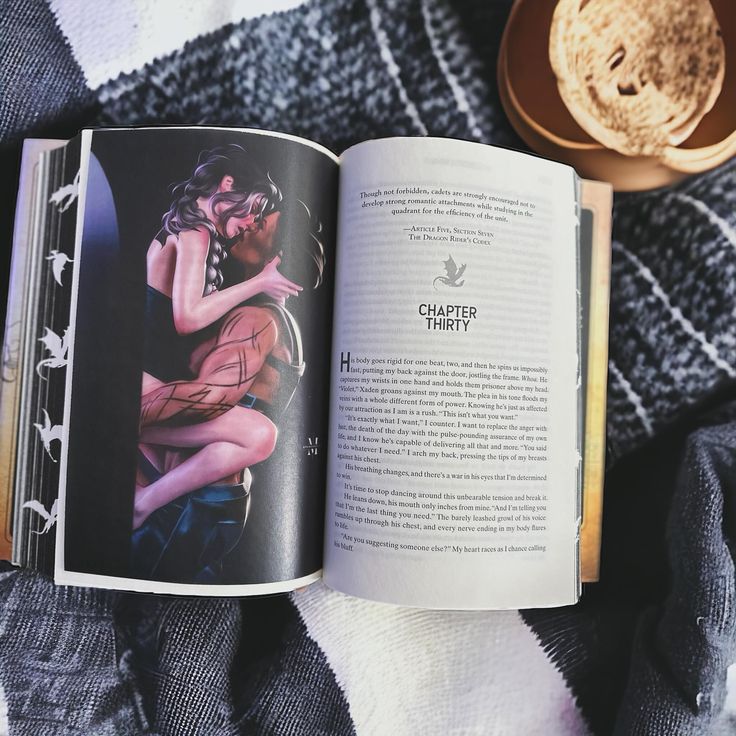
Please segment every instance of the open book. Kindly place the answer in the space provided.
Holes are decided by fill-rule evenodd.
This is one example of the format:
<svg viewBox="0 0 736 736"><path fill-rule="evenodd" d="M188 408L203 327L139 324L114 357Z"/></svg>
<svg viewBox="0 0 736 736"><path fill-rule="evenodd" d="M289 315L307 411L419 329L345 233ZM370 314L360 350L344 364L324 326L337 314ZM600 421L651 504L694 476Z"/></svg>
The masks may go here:
<svg viewBox="0 0 736 736"><path fill-rule="evenodd" d="M569 167L517 152L457 140L400 138L364 142L337 156L317 144L286 135L250 130L194 127L86 130L71 142L27 141L22 166L4 350L0 450L13 562L54 573L57 583L170 593L237 596L287 591L320 579L344 593L404 605L443 608L512 608L563 605L577 601L581 582L581 527L585 579L597 578L602 486L611 190L607 185L581 181Z"/></svg>

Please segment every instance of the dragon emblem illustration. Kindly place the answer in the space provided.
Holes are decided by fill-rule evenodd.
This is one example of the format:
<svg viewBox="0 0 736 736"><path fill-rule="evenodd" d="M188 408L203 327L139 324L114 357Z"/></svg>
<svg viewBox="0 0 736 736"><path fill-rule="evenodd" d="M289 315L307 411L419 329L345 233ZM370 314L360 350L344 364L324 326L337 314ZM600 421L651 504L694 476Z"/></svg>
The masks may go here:
<svg viewBox="0 0 736 736"><path fill-rule="evenodd" d="M65 212L77 198L78 194L80 176L80 172L78 171L72 183L61 187L50 195L49 204L55 205L59 213Z"/></svg>
<svg viewBox="0 0 736 736"><path fill-rule="evenodd" d="M46 380L41 372L41 368L58 368L67 366L68 338L68 326L62 337L58 335L48 327L44 327L44 335L39 339L44 345L50 356L40 360L36 367L36 372L42 379Z"/></svg>
<svg viewBox="0 0 736 736"><path fill-rule="evenodd" d="M55 280L59 285L63 285L61 279L62 273L67 263L73 262L73 259L69 258L66 254L55 249L51 250L50 251L48 256L46 256L46 260L51 261L53 275Z"/></svg>
<svg viewBox="0 0 736 736"><path fill-rule="evenodd" d="M464 283L464 279L461 279L466 268L466 264L462 264L459 268L450 254L448 254L448 259L443 261L446 276L438 276L433 279L433 287L437 290L437 282L450 287L461 287Z"/></svg>
<svg viewBox="0 0 736 736"><path fill-rule="evenodd" d="M33 500L26 502L22 505L22 508L27 508L39 514L45 523L43 528L39 531L30 530L34 533L39 535L47 533L57 521L57 515L58 499L55 499L49 512L39 501Z"/></svg>
<svg viewBox="0 0 736 736"><path fill-rule="evenodd" d="M50 449L50 443L55 440L62 441L62 437L63 425L52 425L51 421L46 409L42 409L44 417L44 424L34 423L33 426L37 429L44 448L53 462L58 462L53 456Z"/></svg>

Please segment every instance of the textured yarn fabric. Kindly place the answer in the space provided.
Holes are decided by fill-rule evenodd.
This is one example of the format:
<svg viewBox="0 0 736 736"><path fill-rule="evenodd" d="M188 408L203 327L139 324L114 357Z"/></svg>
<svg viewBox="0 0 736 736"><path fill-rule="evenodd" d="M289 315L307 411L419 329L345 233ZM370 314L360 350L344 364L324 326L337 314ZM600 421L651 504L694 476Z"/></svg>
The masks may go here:
<svg viewBox="0 0 736 736"><path fill-rule="evenodd" d="M34 135L39 137L54 126L64 125L73 134L67 121L76 119L81 125L95 100L94 94L86 85L82 71L74 59L68 42L59 31L54 15L45 2L4 2L0 14L0 57L4 61L0 66L0 87L3 91L3 99L0 108L0 143L17 140Z"/></svg>
<svg viewBox="0 0 736 736"><path fill-rule="evenodd" d="M614 209L612 270L608 439L614 457L631 450L681 416L714 389L733 382L736 375L736 328L732 318L736 305L736 163L732 160L721 168L668 189L618 197Z"/></svg>
<svg viewBox="0 0 736 736"><path fill-rule="evenodd" d="M728 403L736 393L736 161L674 187L616 197L614 211L608 416L609 471L606 483L601 583L587 587L578 606L546 611L459 614L411 611L343 598L319 585L294 595L244 601L184 600L56 588L47 579L29 572L6 572L0 580L0 682L10 734L53 734L495 734L724 734L736 730L726 673L734 658L734 497L736 414ZM291 9L188 33L186 42L132 70L102 38L114 38L124 47L138 42L131 30L157 11L152 0L121 6L128 35L116 37L104 3L86 4L83 14L100 33L64 33L65 24L81 22L73 1L18 0L5 3L0 14L0 130L1 190L12 202L18 141L34 134L69 136L80 124L121 125L191 123L262 127L309 137L337 152L364 139L393 135L439 135L524 148L502 113L495 82L495 62L510 0L313 0ZM2 236L9 238L9 211L0 210Z"/></svg>
<svg viewBox="0 0 736 736"><path fill-rule="evenodd" d="M120 644L112 613L115 595L107 592L55 587L46 577L26 571L1 573L0 585L0 677L7 700L8 718L12 733L32 736L93 733L98 734L149 733L138 687L134 679L128 651Z"/></svg>
<svg viewBox="0 0 736 736"><path fill-rule="evenodd" d="M232 664L240 639L240 609L236 600L164 600L149 596L119 596L116 622L131 650L142 695L156 733L167 734L234 734L238 732L232 719L232 700L229 681ZM187 703L188 707L182 708L181 703Z"/></svg>
<svg viewBox="0 0 736 736"><path fill-rule="evenodd" d="M736 412L728 403L722 409L682 422L618 463L607 476L601 582L587 587L578 606L549 610L523 611L523 616L555 663L561 668L593 733L642 734L718 734L736 726L734 709L723 710L727 671L735 658L736 633L733 619L732 494Z"/></svg>
<svg viewBox="0 0 736 736"><path fill-rule="evenodd" d="M383 605L338 594L319 584L292 596L312 638L319 644L345 694L357 733L411 736L421 723L421 732L427 736L474 733L496 736L512 733L538 733L580 735L588 733L587 726L571 697L561 672L553 665L540 647L535 636L516 611L430 611ZM534 708L529 708L530 683L534 683Z"/></svg>
<svg viewBox="0 0 736 736"><path fill-rule="evenodd" d="M670 551L672 583L663 604L646 610L638 623L627 690L616 725L616 734L677 733L703 733L722 709L726 693L726 669L736 658L736 588L734 575L733 544L736 525L736 423L699 429L688 438L682 473L677 482L669 521Z"/></svg>

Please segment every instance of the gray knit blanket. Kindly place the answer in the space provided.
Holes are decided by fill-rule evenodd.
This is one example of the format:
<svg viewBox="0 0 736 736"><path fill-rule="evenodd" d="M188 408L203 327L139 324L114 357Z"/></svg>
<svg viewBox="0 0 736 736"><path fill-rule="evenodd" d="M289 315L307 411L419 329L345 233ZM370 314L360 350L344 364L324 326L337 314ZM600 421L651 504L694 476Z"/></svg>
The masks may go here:
<svg viewBox="0 0 736 736"><path fill-rule="evenodd" d="M675 187L615 198L608 403L608 450L601 582L587 587L578 606L554 610L464 613L413 611L347 598L318 585L289 596L241 600L193 600L58 588L40 574L4 567L0 577L0 732L14 734L562 734L724 734L736 731L736 669L728 670L736 658L736 594L733 557L736 536L736 302L736 160ZM104 2L73 0L4 0L0 14L0 172L3 200L0 229L9 242L20 141L25 137L71 137L80 126L195 123L259 127L305 136L338 152L360 140L390 135L438 135L524 148L502 113L495 84L495 61L509 0L284 0L265 3L208 0Z"/></svg>

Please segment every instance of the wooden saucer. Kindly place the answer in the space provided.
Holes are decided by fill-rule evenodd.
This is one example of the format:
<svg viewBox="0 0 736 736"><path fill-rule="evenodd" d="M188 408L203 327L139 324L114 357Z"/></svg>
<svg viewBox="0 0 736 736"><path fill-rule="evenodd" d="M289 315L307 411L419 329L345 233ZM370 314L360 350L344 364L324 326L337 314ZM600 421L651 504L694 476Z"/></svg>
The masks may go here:
<svg viewBox="0 0 736 736"><path fill-rule="evenodd" d="M570 114L560 97L548 53L549 31L556 0L516 0L505 29L500 49L497 72L500 97L506 113L514 129L532 149L545 156L570 164L584 177L608 181L619 191L637 191L673 184L690 174L700 172L721 164L736 153L736 9L728 0L713 0L713 6L724 33L726 49L726 67L723 92L688 140L676 147L669 146L662 157L628 156L606 148L583 131Z"/></svg>

